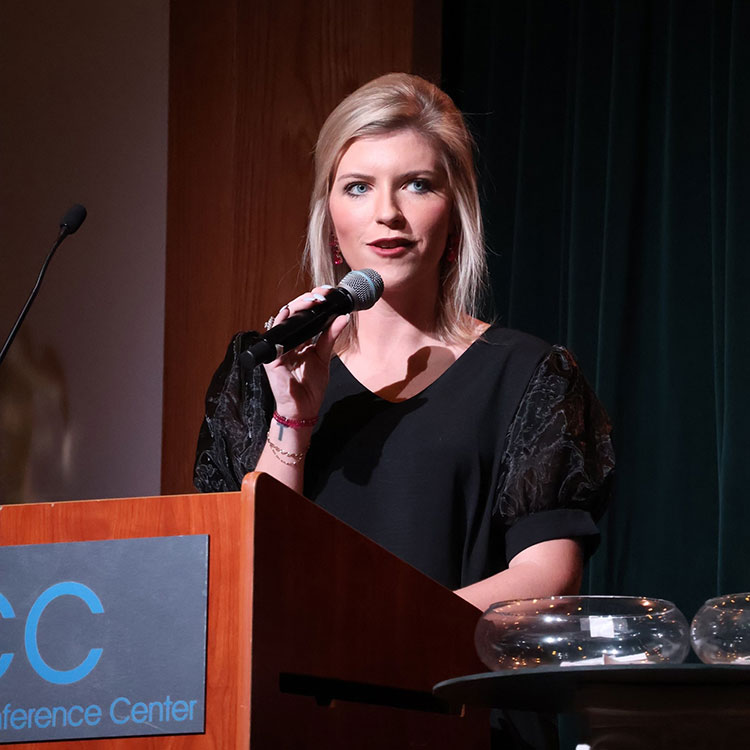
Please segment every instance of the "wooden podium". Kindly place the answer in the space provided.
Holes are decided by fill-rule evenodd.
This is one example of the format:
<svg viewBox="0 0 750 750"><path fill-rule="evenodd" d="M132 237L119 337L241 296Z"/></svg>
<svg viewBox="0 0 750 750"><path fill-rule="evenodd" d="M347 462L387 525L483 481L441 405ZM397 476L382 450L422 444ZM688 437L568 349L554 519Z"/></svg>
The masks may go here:
<svg viewBox="0 0 750 750"><path fill-rule="evenodd" d="M249 748L254 750L447 748L476 749L489 747L488 711L478 708L456 713L430 693L434 684L451 677L484 669L474 653L473 632L479 611L310 502L264 474L248 474L241 492L22 505L0 507L0 545L17 545L197 534L209 535L208 629L205 730L203 734L55 741L56 750L79 748L190 750ZM24 743L24 747L51 747L46 743Z"/></svg>

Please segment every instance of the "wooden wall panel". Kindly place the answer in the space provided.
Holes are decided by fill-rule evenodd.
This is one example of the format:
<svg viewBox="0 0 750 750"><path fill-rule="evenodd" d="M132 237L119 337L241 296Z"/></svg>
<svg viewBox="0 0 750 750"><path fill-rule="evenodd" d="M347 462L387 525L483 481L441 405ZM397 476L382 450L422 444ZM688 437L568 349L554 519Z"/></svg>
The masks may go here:
<svg viewBox="0 0 750 750"><path fill-rule="evenodd" d="M173 0L171 7L169 152L162 492L171 493L191 490L193 458L206 387L234 332L259 326L283 304L306 287L299 270L312 177L312 151L319 127L338 101L367 80L388 71L415 71L434 78L440 69L440 0L319 0Z"/></svg>

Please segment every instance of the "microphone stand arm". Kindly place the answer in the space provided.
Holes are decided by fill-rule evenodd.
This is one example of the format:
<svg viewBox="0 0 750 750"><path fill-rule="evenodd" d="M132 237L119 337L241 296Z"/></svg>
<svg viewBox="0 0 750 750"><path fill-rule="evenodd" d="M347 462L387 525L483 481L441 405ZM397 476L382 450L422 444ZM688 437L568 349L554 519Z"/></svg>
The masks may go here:
<svg viewBox="0 0 750 750"><path fill-rule="evenodd" d="M70 233L68 227L63 225L56 240L48 254L44 262L34 287L2 348L0 352L0 365L1 365L37 294L39 290L48 266L56 250L62 242Z"/></svg>

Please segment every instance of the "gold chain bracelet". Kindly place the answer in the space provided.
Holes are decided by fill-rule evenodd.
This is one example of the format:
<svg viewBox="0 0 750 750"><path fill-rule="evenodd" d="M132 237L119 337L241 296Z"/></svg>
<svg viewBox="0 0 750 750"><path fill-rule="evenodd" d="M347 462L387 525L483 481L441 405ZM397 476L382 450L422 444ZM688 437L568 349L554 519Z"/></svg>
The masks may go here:
<svg viewBox="0 0 750 750"><path fill-rule="evenodd" d="M286 451L270 440L270 436L267 436L267 442L275 458L285 465L292 466L298 465L304 458L307 451L307 447L303 452L298 453ZM287 458L292 460L286 460Z"/></svg>

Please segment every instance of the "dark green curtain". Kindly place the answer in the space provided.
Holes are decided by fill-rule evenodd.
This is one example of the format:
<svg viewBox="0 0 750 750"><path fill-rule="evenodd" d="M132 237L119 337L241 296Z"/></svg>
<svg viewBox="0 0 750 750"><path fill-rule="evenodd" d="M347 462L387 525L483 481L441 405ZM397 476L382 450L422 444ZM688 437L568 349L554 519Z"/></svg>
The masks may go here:
<svg viewBox="0 0 750 750"><path fill-rule="evenodd" d="M444 0L444 86L467 116L478 143L481 188L488 233L495 316L506 324L570 346L607 407L614 423L618 465L616 500L603 521L604 540L588 569L588 591L659 596L676 601L689 620L705 599L716 594L750 590L750 438L750 303L745 288L750 281L750 2L571 0L466 3Z"/></svg>

